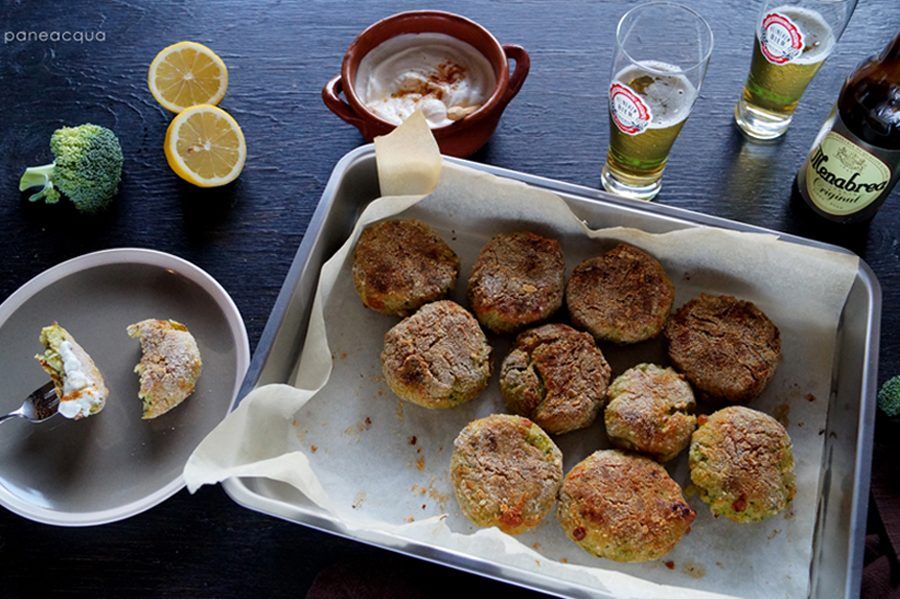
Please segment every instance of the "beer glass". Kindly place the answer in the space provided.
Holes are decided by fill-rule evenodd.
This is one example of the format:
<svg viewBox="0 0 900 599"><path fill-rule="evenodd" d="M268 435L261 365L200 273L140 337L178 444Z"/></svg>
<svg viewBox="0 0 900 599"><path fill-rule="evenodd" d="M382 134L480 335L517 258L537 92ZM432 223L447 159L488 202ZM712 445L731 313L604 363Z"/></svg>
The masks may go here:
<svg viewBox="0 0 900 599"><path fill-rule="evenodd" d="M661 179L671 147L688 117L701 87L713 45L713 34L706 20L693 10L677 3L665 1L655 1L639 5L628 11L619 22L616 33L616 52L612 66L608 100L610 128L610 142L606 161L602 169L601 182L606 191L637 199L653 199L661 189Z"/></svg>
<svg viewBox="0 0 900 599"><path fill-rule="evenodd" d="M756 23L750 71L740 99L735 109L735 121L742 131L752 139L766 140L778 138L785 133L800 99L809 84L832 51L855 8L856 0L770 0L765 3Z"/></svg>

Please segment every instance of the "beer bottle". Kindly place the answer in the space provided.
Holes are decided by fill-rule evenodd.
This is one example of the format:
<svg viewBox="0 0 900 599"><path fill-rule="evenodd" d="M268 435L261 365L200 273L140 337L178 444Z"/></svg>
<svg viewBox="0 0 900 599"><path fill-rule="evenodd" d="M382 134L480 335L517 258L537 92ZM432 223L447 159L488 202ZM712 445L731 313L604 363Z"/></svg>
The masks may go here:
<svg viewBox="0 0 900 599"><path fill-rule="evenodd" d="M797 188L808 206L817 214L831 221L842 223L862 222L871 218L887 198L900 175L900 33L898 33L879 56L867 59L846 80L841 90L837 103L819 133L806 160L797 175Z"/></svg>

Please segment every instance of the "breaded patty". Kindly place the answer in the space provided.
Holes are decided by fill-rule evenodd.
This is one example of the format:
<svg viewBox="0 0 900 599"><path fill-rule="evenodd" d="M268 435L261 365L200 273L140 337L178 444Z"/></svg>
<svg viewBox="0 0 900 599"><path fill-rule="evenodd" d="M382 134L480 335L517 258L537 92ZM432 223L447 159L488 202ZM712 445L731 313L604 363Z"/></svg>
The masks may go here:
<svg viewBox="0 0 900 599"><path fill-rule="evenodd" d="M386 382L395 394L404 400L429 408L450 408L466 402L477 396L487 385L491 374L490 347L476 319L462 307L449 299L427 304L386 332L381 358Z"/></svg>
<svg viewBox="0 0 900 599"><path fill-rule="evenodd" d="M564 324L547 324L519 334L513 349L503 362L500 375L500 387L509 411L530 418L549 433L559 434L589 426L595 419L605 400L610 377L610 369L601 351L590 334L578 331Z"/></svg>
<svg viewBox="0 0 900 599"><path fill-rule="evenodd" d="M367 226L362 232L354 250L352 272L355 287L365 306L383 314L404 316L410 314L423 305L445 297L455 286L459 270L459 258L432 228L420 221L411 219L381 221Z"/></svg>
<svg viewBox="0 0 900 599"><path fill-rule="evenodd" d="M142 401L142 419L152 419L164 414L180 404L193 393L202 370L202 362L199 349L194 338L185 325L173 320L149 319L127 326L129 337L139 339L143 356L134 370L140 377L139 397Z"/></svg>
<svg viewBox="0 0 900 599"><path fill-rule="evenodd" d="M693 434L689 455L689 463L692 483L699 489L700 498L709 505L713 515L724 516L739 523L760 521L781 512L795 496L796 488L791 440L783 426L771 416L743 406L730 406L714 413L705 419L701 418L701 425Z"/></svg>
<svg viewBox="0 0 900 599"><path fill-rule="evenodd" d="M753 304L730 296L702 294L684 305L672 316L665 331L670 359L696 389L706 396L735 403L745 403L759 396L773 376L781 356L780 332L771 320Z"/></svg>
<svg viewBox="0 0 900 599"><path fill-rule="evenodd" d="M566 301L573 323L593 334L596 338L622 344L639 342L656 336L662 329L674 303L674 286L661 264L654 257L640 249L626 244L619 244L604 254L584 261L573 270L566 287Z"/></svg>
<svg viewBox="0 0 900 599"><path fill-rule="evenodd" d="M547 318L561 307L563 301L565 261L559 242L530 232L516 232L497 235L483 247L475 263L468 284L468 298L476 316L484 326L498 333L509 332Z"/></svg>
<svg viewBox="0 0 900 599"><path fill-rule="evenodd" d="M608 392L609 401L604 416L607 435L614 446L640 452L662 462L671 460L687 447L696 426L696 418L693 414L696 404L690 385L674 369L661 367L651 364L640 364L626 371L614 380Z"/></svg>
<svg viewBox="0 0 900 599"><path fill-rule="evenodd" d="M562 479L562 454L545 432L527 418L509 415L491 415L468 424L456 438L451 459L451 479L459 506L464 515L475 524L482 527L496 526L508 534L518 534L538 525L553 507Z"/></svg>
<svg viewBox="0 0 900 599"><path fill-rule="evenodd" d="M97 414L104 408L109 392L102 374L91 357L65 328L54 322L53 324L42 328L39 339L46 349L34 357L53 381L55 392L59 399L58 412L67 418L78 420ZM38 417L45 417L43 411Z"/></svg>
<svg viewBox="0 0 900 599"><path fill-rule="evenodd" d="M622 562L634 562L658 559L670 551L690 528L696 514L684 499L681 489L661 465L648 458L615 450L601 450L595 452L574 467L565 478L559 494L558 518L567 536L586 551L596 556Z"/></svg>

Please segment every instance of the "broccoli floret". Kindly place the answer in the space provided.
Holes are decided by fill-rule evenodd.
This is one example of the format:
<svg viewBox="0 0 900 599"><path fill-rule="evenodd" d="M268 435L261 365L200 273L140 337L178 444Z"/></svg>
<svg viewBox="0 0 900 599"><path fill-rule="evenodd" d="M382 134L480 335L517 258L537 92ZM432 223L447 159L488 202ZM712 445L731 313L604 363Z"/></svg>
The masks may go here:
<svg viewBox="0 0 900 599"><path fill-rule="evenodd" d="M55 130L50 141L50 148L56 160L50 164L26 169L20 180L19 189L23 191L32 187L41 186L41 190L30 196L29 200L33 202L42 200L49 204L59 202L60 192L70 199L79 211L93 213L107 207L115 195L121 178L123 156L118 137L109 129L91 124L84 124L76 127L65 127Z"/></svg>
<svg viewBox="0 0 900 599"><path fill-rule="evenodd" d="M900 375L897 375L885 382L881 388L877 396L877 403L880 409L889 417L894 418L900 416Z"/></svg>

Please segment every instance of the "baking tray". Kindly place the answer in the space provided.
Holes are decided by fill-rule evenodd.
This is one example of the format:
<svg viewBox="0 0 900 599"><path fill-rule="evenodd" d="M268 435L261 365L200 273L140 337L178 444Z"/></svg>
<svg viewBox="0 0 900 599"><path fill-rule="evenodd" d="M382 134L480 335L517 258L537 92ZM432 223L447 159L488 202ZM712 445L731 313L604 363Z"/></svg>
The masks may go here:
<svg viewBox="0 0 900 599"><path fill-rule="evenodd" d="M880 285L870 267L862 261L840 318L826 425L820 492L809 575L811 598L855 597L859 594L865 533L874 422L881 301ZM299 358L321 266L345 242L363 208L379 196L374 147L370 143L346 154L335 167L295 257L260 340L240 392L232 405L232 410L255 386L289 382ZM230 497L244 507L337 535L451 567L560 596L597 597L598 590L520 568L511 567L382 532L354 533L286 483L259 478L228 479L223 485ZM846 253L842 248L745 224L659 204L622 199L600 191L468 161L444 157L448 161L554 192L566 201L574 213L593 227L628 226L655 233L699 226L715 226L731 230L778 234L784 241Z"/></svg>

